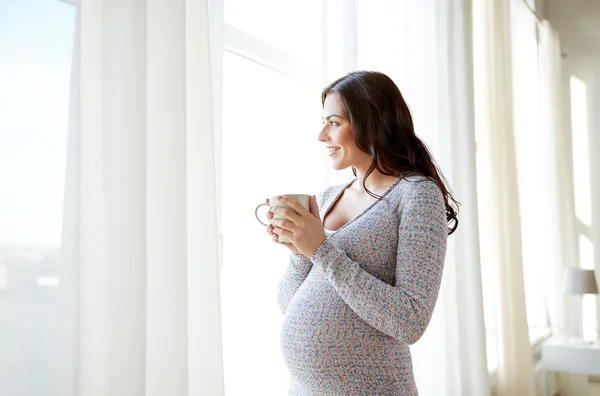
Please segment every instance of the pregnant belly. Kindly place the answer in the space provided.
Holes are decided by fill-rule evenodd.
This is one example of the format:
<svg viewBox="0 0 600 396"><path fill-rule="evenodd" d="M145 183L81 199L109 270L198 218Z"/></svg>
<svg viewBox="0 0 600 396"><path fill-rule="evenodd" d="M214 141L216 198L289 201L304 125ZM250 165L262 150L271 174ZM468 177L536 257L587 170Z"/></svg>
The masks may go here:
<svg viewBox="0 0 600 396"><path fill-rule="evenodd" d="M349 378L364 383L374 379L374 374L382 380L381 375L387 376L384 382L396 382L395 376L401 370L404 347L395 340L376 330L361 319L351 309L338 295L326 280L321 281L308 278L291 301L285 313L281 337L281 343L283 355L290 372L296 381L308 387L318 387L342 381L346 386Z"/></svg>

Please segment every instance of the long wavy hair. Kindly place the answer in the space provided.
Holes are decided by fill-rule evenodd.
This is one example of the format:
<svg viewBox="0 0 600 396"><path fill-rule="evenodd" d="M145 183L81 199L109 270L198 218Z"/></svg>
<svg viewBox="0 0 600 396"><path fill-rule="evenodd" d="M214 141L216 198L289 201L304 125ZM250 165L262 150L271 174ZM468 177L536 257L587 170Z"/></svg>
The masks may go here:
<svg viewBox="0 0 600 396"><path fill-rule="evenodd" d="M447 181L432 156L427 146L415 133L411 113L398 87L388 76L380 72L364 71L354 71L334 81L323 90L321 99L323 106L327 96L334 93L338 94L353 131L354 141L360 150L371 155L373 161L365 175L363 185L368 194L378 199L382 197L368 190L365 184L366 179L375 169L385 175L403 178L407 174L414 172L431 178L442 191L446 210L446 215L449 226L448 230L450 235L457 229L458 223L457 216L460 204L453 197ZM355 177L356 169L352 168Z"/></svg>

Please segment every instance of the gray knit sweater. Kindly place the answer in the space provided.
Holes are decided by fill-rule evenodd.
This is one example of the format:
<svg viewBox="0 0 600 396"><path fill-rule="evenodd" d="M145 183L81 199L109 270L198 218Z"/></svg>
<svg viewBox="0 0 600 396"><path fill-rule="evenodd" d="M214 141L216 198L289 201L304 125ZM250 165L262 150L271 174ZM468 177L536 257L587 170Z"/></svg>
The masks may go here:
<svg viewBox="0 0 600 396"><path fill-rule="evenodd" d="M429 323L440 287L447 240L447 224L442 193L435 183L422 176L410 176L395 182L384 195L383 199L373 204L357 217L328 236L311 258L292 253L288 268L279 285L278 301L284 316L281 339L283 355L291 374L290 395L301 396L334 395L368 396L417 395L409 346L420 338ZM322 219L350 183L349 183L331 187L317 197Z"/></svg>

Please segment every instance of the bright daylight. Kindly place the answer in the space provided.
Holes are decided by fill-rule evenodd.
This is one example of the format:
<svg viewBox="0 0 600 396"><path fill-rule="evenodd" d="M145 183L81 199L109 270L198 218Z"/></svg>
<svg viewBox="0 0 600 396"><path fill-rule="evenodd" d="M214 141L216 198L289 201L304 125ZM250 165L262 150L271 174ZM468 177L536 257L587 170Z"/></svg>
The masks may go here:
<svg viewBox="0 0 600 396"><path fill-rule="evenodd" d="M1 0L0 5L0 396L600 396L600 156L600 2L587 0L45 0Z"/></svg>

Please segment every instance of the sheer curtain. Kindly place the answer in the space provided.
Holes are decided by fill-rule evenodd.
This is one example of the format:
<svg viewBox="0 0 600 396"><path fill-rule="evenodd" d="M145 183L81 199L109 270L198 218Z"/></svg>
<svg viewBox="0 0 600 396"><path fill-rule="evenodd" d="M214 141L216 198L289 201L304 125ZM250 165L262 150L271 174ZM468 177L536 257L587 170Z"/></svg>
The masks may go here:
<svg viewBox="0 0 600 396"><path fill-rule="evenodd" d="M561 47L559 37L548 21L544 20L539 26L539 43L542 128L544 133L544 146L548 155L546 162L549 171L546 178L549 189L548 201L550 213L556 213L551 218L555 225L551 228L550 242L547 247L551 250L553 259L550 263L549 280L545 294L548 307L548 312L553 334L559 336L574 335L576 331L577 317L569 317L570 313L577 312L577 307L568 307L568 301L563 293L562 277L567 263L576 263L576 249L569 234L574 235L574 231L570 223L574 212L573 207L572 188L566 186L572 186L570 138L565 127L565 106L562 93L563 87Z"/></svg>
<svg viewBox="0 0 600 396"><path fill-rule="evenodd" d="M123 1L87 0L79 3L73 73L62 258L66 270L62 278L71 291L65 297L71 308L63 319L73 364L65 369L64 376L68 391L61 394L96 395L223 395L214 152L212 118L208 18L207 0L147 1Z"/></svg>
<svg viewBox="0 0 600 396"><path fill-rule="evenodd" d="M416 380L420 395L489 395L488 375L487 371L479 257L478 219L475 168L475 152L473 100L471 0L427 1L398 1L358 2L357 17L358 68L379 70L386 73L396 81L412 111L416 132L428 144L452 187L454 195L462 204L458 231L450 237L441 291L431 323L421 340L411 347ZM384 51L378 50L377 42L392 37L395 44Z"/></svg>
<svg viewBox="0 0 600 396"><path fill-rule="evenodd" d="M476 151L474 121L472 23L472 0L447 0L443 6L437 8L437 30L440 76L438 83L440 114L438 126L441 147L445 147L440 154L440 164L445 171L457 199L461 204L459 215L460 222L459 229L452 235L445 272L446 279L441 300L446 324L446 360L445 369L447 380L446 395L489 395L488 371L486 364L486 349L480 260L475 155Z"/></svg>
<svg viewBox="0 0 600 396"><path fill-rule="evenodd" d="M480 221L481 237L482 267L489 282L486 286L492 292L493 330L498 366L498 395L534 395L532 356L527 324L521 246L521 231L519 221L519 206L514 135L511 63L510 0L475 0L474 5L474 26L476 131L479 147L478 172Z"/></svg>

